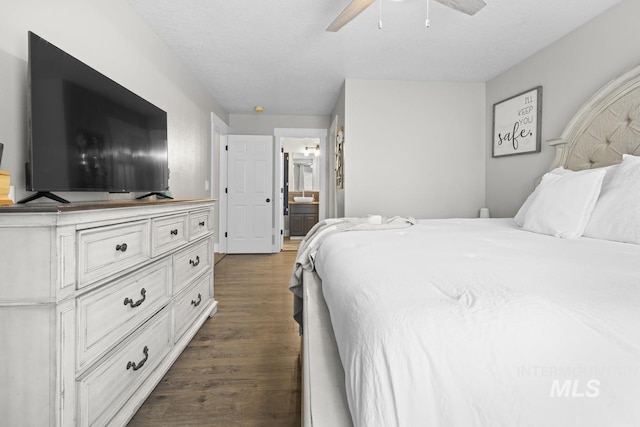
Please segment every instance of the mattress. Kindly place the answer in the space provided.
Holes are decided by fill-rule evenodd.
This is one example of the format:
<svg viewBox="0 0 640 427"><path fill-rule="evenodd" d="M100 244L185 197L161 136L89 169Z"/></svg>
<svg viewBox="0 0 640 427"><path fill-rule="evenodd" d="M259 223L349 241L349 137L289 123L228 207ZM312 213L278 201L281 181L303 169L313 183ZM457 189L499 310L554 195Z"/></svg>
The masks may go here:
<svg viewBox="0 0 640 427"><path fill-rule="evenodd" d="M568 240L519 230L510 219L424 220L417 225L401 230L343 232L326 239L315 256L315 268L320 279L345 377L346 396L354 426L613 426L640 425L640 274L640 246L586 238Z"/></svg>

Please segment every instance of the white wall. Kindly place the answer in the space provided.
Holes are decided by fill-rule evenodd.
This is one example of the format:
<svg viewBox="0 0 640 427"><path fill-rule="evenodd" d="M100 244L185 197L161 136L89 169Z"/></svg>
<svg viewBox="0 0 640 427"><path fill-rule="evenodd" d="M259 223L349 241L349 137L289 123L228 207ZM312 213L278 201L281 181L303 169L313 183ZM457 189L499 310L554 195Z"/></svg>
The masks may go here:
<svg viewBox="0 0 640 427"><path fill-rule="evenodd" d="M276 128L296 128L301 129L305 128L312 129L328 129L329 125L329 116L280 115L271 115L263 113L256 114L229 114L229 119L230 133L238 135L273 135Z"/></svg>
<svg viewBox="0 0 640 427"><path fill-rule="evenodd" d="M456 217L476 217L485 200L484 184L485 83L445 83L348 80L345 83L345 134L344 148L345 216L358 216L372 214L395 215L408 215L420 218Z"/></svg>
<svg viewBox="0 0 640 427"><path fill-rule="evenodd" d="M554 156L554 151L544 141L560 136L566 124L580 107L601 87L631 67L640 63L640 27L637 20L640 15L640 0L625 0L563 38L488 82L486 96L487 121L486 126L486 203L493 216L512 217L534 187L534 181L546 172ZM542 142L542 153L496 158L491 158L492 108L494 103L539 85L543 85Z"/></svg>
<svg viewBox="0 0 640 427"><path fill-rule="evenodd" d="M27 65L27 31L32 31L166 111L168 115L170 189L175 197L204 197L210 194L204 187L204 182L210 179L211 111L226 121L229 116L207 92L125 0L22 0L4 3L0 17L0 133L0 141L6 145L1 169L10 171L18 200L26 196L24 166L27 159L26 77ZM58 193L71 201L109 199L108 193Z"/></svg>

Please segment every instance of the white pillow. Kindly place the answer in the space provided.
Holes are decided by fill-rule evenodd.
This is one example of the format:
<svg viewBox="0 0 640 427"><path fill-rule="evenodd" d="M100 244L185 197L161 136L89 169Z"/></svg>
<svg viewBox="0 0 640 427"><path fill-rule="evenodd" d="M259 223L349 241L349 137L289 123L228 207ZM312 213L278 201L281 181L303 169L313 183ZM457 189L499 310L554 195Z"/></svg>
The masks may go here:
<svg viewBox="0 0 640 427"><path fill-rule="evenodd" d="M566 169L562 166L561 166L554 169L549 172L550 174L559 175L566 175L575 173L576 172L570 169Z"/></svg>
<svg viewBox="0 0 640 427"><path fill-rule="evenodd" d="M515 216L514 221L518 226L522 227L524 223L524 219L529 208L540 186L540 183L537 188L530 195L525 201ZM602 183L601 192L601 196L609 184L610 181L614 176L619 164L615 164L602 168L606 173ZM560 166L548 172L548 174L557 175L567 175L576 173L578 172ZM585 172L601 170L599 169L591 169L583 171Z"/></svg>
<svg viewBox="0 0 640 427"><path fill-rule="evenodd" d="M570 239L578 238L582 235L589 220L601 190L602 182L606 172L603 168L560 175L545 174L540 185L540 191L538 191L524 217L523 229L534 232Z"/></svg>
<svg viewBox="0 0 640 427"><path fill-rule="evenodd" d="M543 186L553 181L557 178L559 178L560 174L556 174L557 168L548 173L544 175L541 181L531 194L530 194L514 217L514 221L519 227L523 226L525 217L531 205L537 196L542 190Z"/></svg>
<svg viewBox="0 0 640 427"><path fill-rule="evenodd" d="M605 193L607 188L610 184L611 181L615 175L620 164L615 164L613 165L608 166L601 168L606 171L606 174L603 180L602 185L600 196L600 197ZM596 169L590 169L593 170L598 170Z"/></svg>
<svg viewBox="0 0 640 427"><path fill-rule="evenodd" d="M610 180L603 185L602 192L583 235L589 237L640 244L640 157L625 154L621 163Z"/></svg>

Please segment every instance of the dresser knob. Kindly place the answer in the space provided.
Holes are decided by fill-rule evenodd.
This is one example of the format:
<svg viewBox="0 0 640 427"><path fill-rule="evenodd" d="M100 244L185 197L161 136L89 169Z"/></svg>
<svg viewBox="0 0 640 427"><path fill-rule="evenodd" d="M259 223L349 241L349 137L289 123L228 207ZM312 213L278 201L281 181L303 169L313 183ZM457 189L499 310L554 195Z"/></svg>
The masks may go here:
<svg viewBox="0 0 640 427"><path fill-rule="evenodd" d="M127 364L127 370L131 368L135 371L143 367L148 358L148 351L149 351L147 346L145 346L143 350L143 354L145 355L144 359L137 363L130 361Z"/></svg>
<svg viewBox="0 0 640 427"><path fill-rule="evenodd" d="M190 259L189 262L193 267L195 267L200 264L200 260L199 256L196 256L196 260L195 261Z"/></svg>
<svg viewBox="0 0 640 427"><path fill-rule="evenodd" d="M200 293L198 295L198 299L197 301L193 300L192 299L191 303L194 307L198 307L200 304L202 300L202 297Z"/></svg>
<svg viewBox="0 0 640 427"><path fill-rule="evenodd" d="M125 243L121 244L117 244L115 250L117 251L124 252L122 253L126 252L127 248L127 244Z"/></svg>
<svg viewBox="0 0 640 427"><path fill-rule="evenodd" d="M199 226L204 227L205 225L205 221L201 221L200 223L199 221Z"/></svg>
<svg viewBox="0 0 640 427"><path fill-rule="evenodd" d="M140 292L140 293L142 297L141 299L135 302L131 299L127 297L127 298L124 299L124 305L130 304L132 308L136 307L140 305L145 301L146 297L146 289L142 288Z"/></svg>
<svg viewBox="0 0 640 427"><path fill-rule="evenodd" d="M178 234L178 230L176 229L174 229L170 231L170 234L173 235L177 236Z"/></svg>

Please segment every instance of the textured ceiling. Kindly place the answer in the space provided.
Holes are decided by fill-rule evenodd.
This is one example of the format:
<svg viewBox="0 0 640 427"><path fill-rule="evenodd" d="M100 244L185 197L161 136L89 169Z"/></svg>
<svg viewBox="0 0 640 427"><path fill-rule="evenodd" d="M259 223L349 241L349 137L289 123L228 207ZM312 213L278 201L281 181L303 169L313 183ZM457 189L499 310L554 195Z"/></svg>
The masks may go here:
<svg viewBox="0 0 640 427"><path fill-rule="evenodd" d="M621 1L617 0L486 0L487 6L472 18L433 1L429 5L430 28L424 28L428 0L409 0L403 1L379 0L337 33L324 32L326 28L351 0L129 0L132 5L229 113L252 113L255 105L264 105L266 114L329 115L333 109L343 82L347 78L360 79L486 82ZM381 5L383 28L378 30L378 17Z"/></svg>

